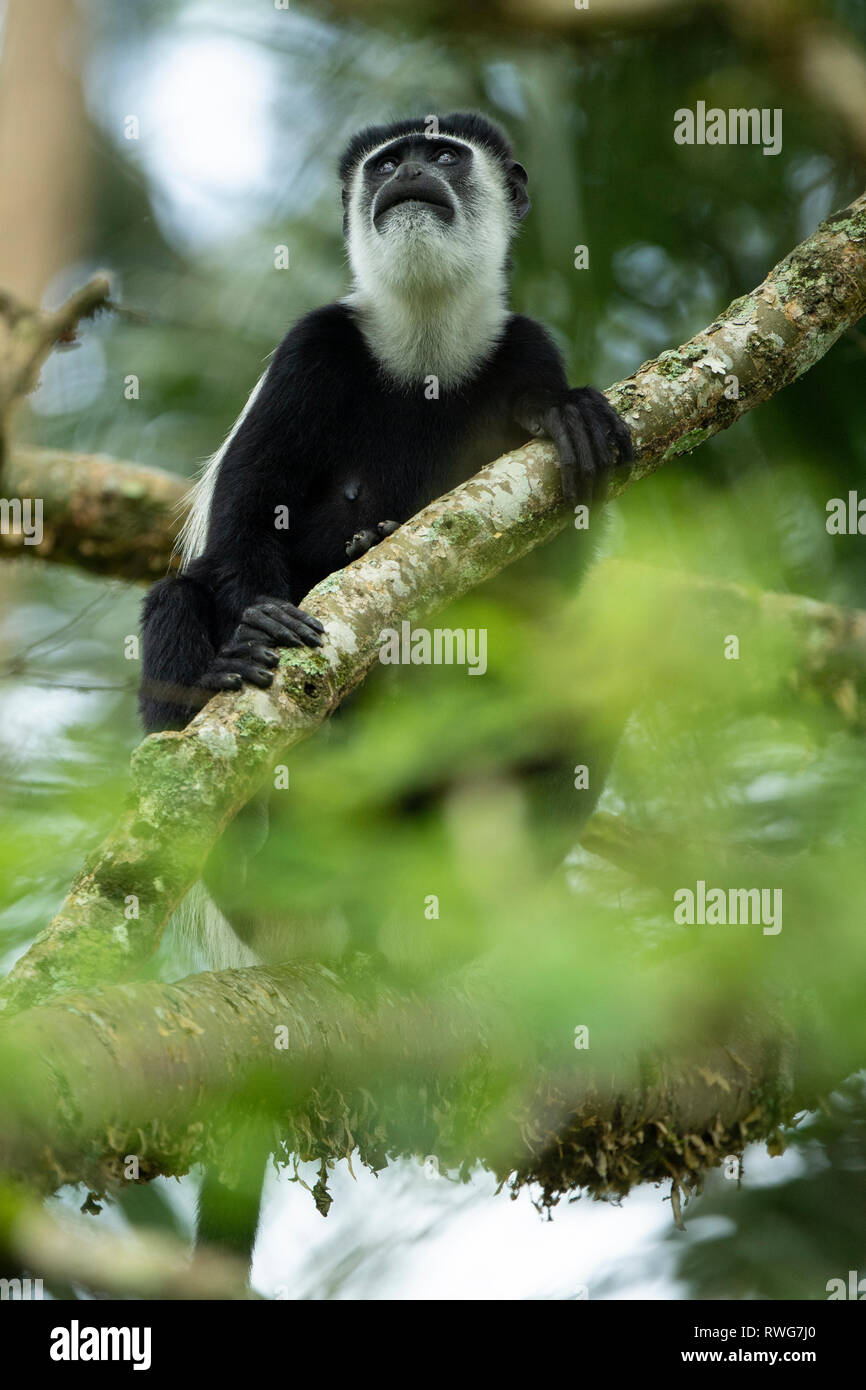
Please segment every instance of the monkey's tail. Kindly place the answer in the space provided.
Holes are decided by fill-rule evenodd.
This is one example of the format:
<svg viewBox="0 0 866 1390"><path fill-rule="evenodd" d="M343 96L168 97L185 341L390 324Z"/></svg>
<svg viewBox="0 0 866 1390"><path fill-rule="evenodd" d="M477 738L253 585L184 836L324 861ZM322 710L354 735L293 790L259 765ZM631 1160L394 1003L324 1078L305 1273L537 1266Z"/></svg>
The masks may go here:
<svg viewBox="0 0 866 1390"><path fill-rule="evenodd" d="M248 1271L251 1265L259 1223L265 1159L257 1145L254 1153L250 1153L236 1184L230 1185L224 1182L220 1170L215 1166L208 1166L205 1170L198 1198L196 1240L196 1248L206 1245L219 1247L243 1260Z"/></svg>

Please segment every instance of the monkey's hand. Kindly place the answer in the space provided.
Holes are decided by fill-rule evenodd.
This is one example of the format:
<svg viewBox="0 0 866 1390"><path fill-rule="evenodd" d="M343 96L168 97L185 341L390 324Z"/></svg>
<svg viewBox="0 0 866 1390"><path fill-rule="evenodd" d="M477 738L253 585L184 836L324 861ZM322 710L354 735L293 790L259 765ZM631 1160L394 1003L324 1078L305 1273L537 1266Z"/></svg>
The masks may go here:
<svg viewBox="0 0 866 1390"><path fill-rule="evenodd" d="M345 548L348 559L352 560L364 554L375 545L398 529L399 523L391 520L378 523L377 528L363 530L354 534L351 540L347 542Z"/></svg>
<svg viewBox="0 0 866 1390"><path fill-rule="evenodd" d="M556 392L545 390L532 390L519 397L514 412L516 421L531 434L550 438L558 450L564 499L571 505L579 503L598 504L605 500L613 468L629 463L635 454L629 429L601 392L590 386Z"/></svg>
<svg viewBox="0 0 866 1390"><path fill-rule="evenodd" d="M274 668L278 665L278 647L321 647L324 628L320 621L287 601L260 596L253 604L244 610L241 621L228 641L221 647L214 660L199 682L202 688L209 691L238 690L245 680L261 688L272 685Z"/></svg>

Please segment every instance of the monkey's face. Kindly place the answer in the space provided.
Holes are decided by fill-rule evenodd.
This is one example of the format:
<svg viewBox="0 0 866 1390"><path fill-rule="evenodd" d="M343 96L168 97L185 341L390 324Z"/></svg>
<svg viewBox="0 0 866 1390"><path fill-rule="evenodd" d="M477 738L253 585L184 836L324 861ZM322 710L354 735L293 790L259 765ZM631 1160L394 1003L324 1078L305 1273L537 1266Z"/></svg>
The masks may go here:
<svg viewBox="0 0 866 1390"><path fill-rule="evenodd" d="M449 136L430 138L417 133L387 141L359 163L344 194L350 260L360 286L385 286L397 291L457 287L493 262L498 269L504 266L515 220L501 164L485 150Z"/></svg>
<svg viewBox="0 0 866 1390"><path fill-rule="evenodd" d="M473 156L471 149L454 141L428 140L424 138L411 138L403 141L397 141L365 162L363 169L364 201L373 227L379 234L398 217L407 221L429 216L446 223L454 222L457 204L471 202L473 194L471 173Z"/></svg>

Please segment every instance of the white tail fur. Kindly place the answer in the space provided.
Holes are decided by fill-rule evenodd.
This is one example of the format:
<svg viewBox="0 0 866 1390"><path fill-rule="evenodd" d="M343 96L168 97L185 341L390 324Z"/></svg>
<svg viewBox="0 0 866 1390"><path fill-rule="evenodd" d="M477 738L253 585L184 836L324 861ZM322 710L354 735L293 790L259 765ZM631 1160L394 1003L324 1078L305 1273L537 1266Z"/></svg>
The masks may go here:
<svg viewBox="0 0 866 1390"><path fill-rule="evenodd" d="M260 964L260 957L244 944L235 933L229 921L220 911L201 882L197 882L189 891L170 920L168 930L171 934L172 954L181 973L233 969Z"/></svg>

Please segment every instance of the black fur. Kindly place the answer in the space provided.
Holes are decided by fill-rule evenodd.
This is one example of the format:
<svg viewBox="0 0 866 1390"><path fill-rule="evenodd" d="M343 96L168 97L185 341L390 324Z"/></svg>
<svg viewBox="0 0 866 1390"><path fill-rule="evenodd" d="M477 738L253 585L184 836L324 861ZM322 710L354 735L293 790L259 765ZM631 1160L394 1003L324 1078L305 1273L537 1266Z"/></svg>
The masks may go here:
<svg viewBox="0 0 866 1390"><path fill-rule="evenodd" d="M602 395L589 388L569 390L561 356L544 327L521 315L504 315L501 334L471 377L427 400L424 382L397 384L373 355L348 304L333 304L310 313L291 329L274 356L259 393L223 457L215 487L205 550L182 574L161 580L151 591L144 604L141 715L147 730L182 727L217 689L238 689L244 680L269 686L280 645L320 645L322 625L297 607L314 584L378 542L428 503L504 452L543 432L556 442L567 501L599 501L611 466L632 456L629 433ZM439 133L486 146L501 164L514 224L529 210L524 173L503 133L480 115L458 113L440 120ZM255 1229L255 1204L243 1194L226 1215L223 1188L209 1179L202 1195L202 1235L248 1247ZM367 152L386 141L425 129L423 119L364 129L349 143L340 165L344 183ZM399 158L404 176L419 165L418 150L409 141ZM288 508L288 530L276 526L278 509ZM448 182L456 197L462 196L459 171ZM244 935L243 913L232 912L233 926ZM390 172L377 171L380 188ZM262 1155L253 1144L253 1163Z"/></svg>
<svg viewBox="0 0 866 1390"><path fill-rule="evenodd" d="M263 687L271 683L280 645L321 645L322 624L297 608L302 598L318 581L382 538L429 502L532 434L546 434L558 444L566 500L600 500L609 466L632 455L629 432L601 394L589 388L569 390L559 352L542 326L521 315L506 315L500 337L470 378L428 400L423 383L396 383L373 355L348 304L332 304L308 314L290 330L274 356L257 397L225 453L216 480L205 550L180 575L159 581L144 604L141 714L147 730L182 727L216 690L238 689L244 679ZM511 147L502 131L478 113L456 113L440 120L439 133L485 145L502 164L503 178L518 217L526 207L525 171L513 162ZM349 144L339 165L345 180L366 152L385 141L425 129L422 118L363 129ZM417 171L417 156L407 147L393 173L376 173L378 187Z"/></svg>
<svg viewBox="0 0 866 1390"><path fill-rule="evenodd" d="M455 112L438 119L438 135L446 137L450 135L490 150L505 168L514 157L511 145L503 130L480 113L468 112ZM341 183L345 184L358 163L371 151L389 140L416 133L425 133L428 126L424 117L397 120L389 124L371 125L352 136L343 152L338 167Z"/></svg>
<svg viewBox="0 0 866 1390"><path fill-rule="evenodd" d="M482 148L498 161L516 221L520 221L528 214L531 204L526 190L527 173L524 167L514 159L510 143L502 130L479 113L456 112L439 119L435 135L427 133L427 122L416 119L406 119L386 125L369 126L354 136L346 148L339 163L344 211L343 230L348 231L348 207L350 183L357 167L374 149L394 143L401 145L404 160L426 163L428 154L448 143L448 137ZM458 169L455 180L455 192L464 197L472 197L472 185L466 182ZM379 182L373 170L365 169L364 178L371 195ZM439 170L439 176L451 181L446 171Z"/></svg>
<svg viewBox="0 0 866 1390"><path fill-rule="evenodd" d="M470 382L428 401L421 383L413 391L388 381L372 356L347 306L336 304L311 312L290 331L275 355L257 399L227 451L216 483L206 550L182 575L161 580L150 592L144 606L142 717L147 730L183 726L216 688L227 688L207 679L221 648L232 639L245 611L263 596L297 604L320 579L347 563L346 548L356 533L388 521L402 522L501 453L524 442L556 403L570 399L563 364L553 341L538 323L518 315L509 316L499 345ZM610 434L611 422L589 402L585 414L597 432ZM275 529L276 507L289 507L289 530ZM536 423L527 402L542 401Z"/></svg>

